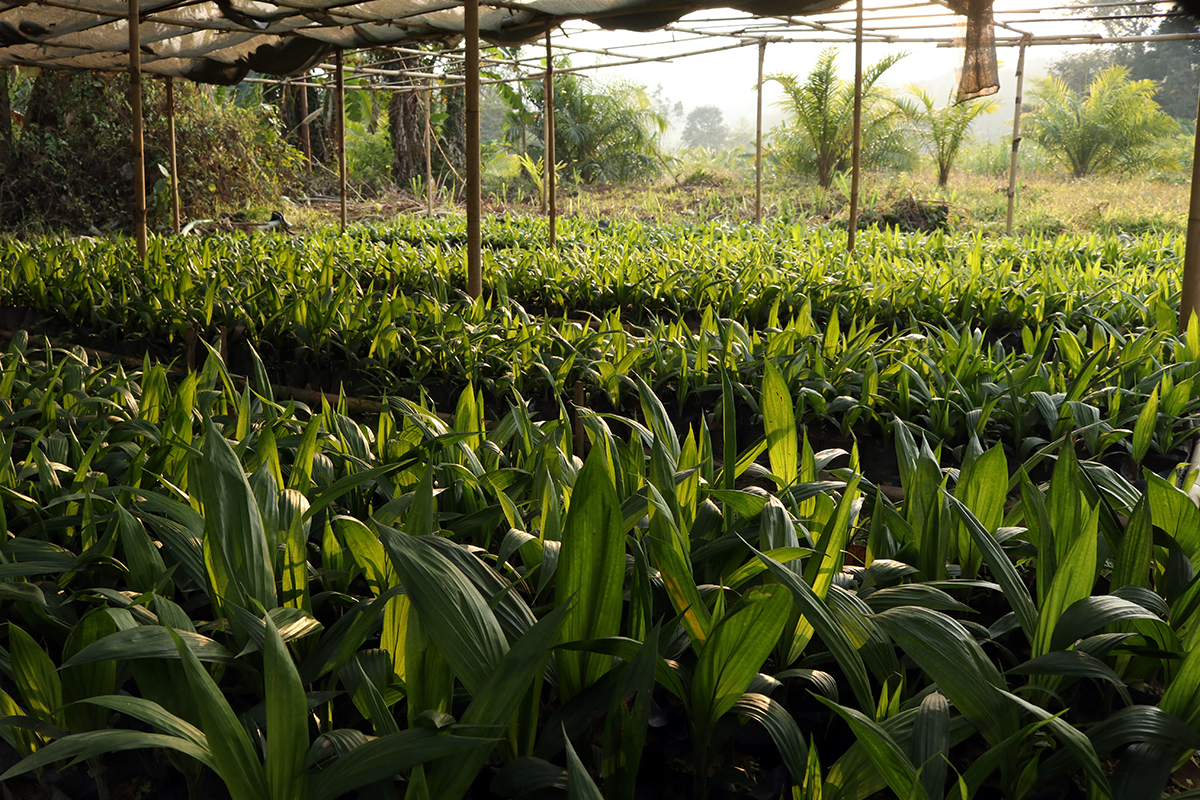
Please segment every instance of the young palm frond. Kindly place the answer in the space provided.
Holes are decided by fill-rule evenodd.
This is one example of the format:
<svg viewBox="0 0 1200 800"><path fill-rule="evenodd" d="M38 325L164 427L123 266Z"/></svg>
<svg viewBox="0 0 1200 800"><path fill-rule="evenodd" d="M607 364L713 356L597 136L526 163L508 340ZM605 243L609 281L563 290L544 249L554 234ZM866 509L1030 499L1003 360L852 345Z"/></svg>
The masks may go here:
<svg viewBox="0 0 1200 800"><path fill-rule="evenodd" d="M784 88L784 98L776 104L784 109L787 121L772 133L774 157L788 170L799 172L816 171L819 185L828 189L836 170L847 168L853 136L854 84L837 78L835 49L827 49L821 53L815 67L803 81L793 75L779 73L767 77ZM878 83L883 74L907 54L901 53L888 56L867 68L863 75L863 157L867 164L890 164L903 161L909 150L904 132L899 129L900 113Z"/></svg>
<svg viewBox="0 0 1200 800"><path fill-rule="evenodd" d="M920 105L909 100L897 100L897 105L901 107L907 117L915 123L918 136L930 150L937 164L939 188L947 185L953 162L974 120L983 114L993 112L997 107L994 101L976 99L957 104L951 103L939 109L935 107L935 99L926 89L910 84L907 90L916 97Z"/></svg>

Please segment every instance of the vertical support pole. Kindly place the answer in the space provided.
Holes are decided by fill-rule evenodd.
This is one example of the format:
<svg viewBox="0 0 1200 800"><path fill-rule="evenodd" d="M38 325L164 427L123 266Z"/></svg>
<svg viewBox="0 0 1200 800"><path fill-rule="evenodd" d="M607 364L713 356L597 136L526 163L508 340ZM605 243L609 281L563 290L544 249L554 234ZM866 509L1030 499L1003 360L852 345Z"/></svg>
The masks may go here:
<svg viewBox="0 0 1200 800"><path fill-rule="evenodd" d="M342 50L338 48L335 52L336 82L337 148L339 166L340 186L340 226L343 231L347 228L347 169L345 143L345 106L344 83L344 63Z"/></svg>
<svg viewBox="0 0 1200 800"><path fill-rule="evenodd" d="M552 58L551 39L551 30L546 31L546 69L544 79L545 154L544 161L546 205L548 214L549 246L552 249L556 247L556 166L555 135L554 70Z"/></svg>
<svg viewBox="0 0 1200 800"><path fill-rule="evenodd" d="M134 198L134 207L133 211L136 241L139 256L144 259L147 253L145 162L143 128L142 83L140 56L140 24L138 0L128 0L130 99L132 126Z"/></svg>
<svg viewBox="0 0 1200 800"><path fill-rule="evenodd" d="M1020 134L1020 122L1023 99L1023 80L1025 56L1028 36L1022 42L1019 49L1019 55L1016 73L1016 92L1008 185L1006 190L1007 200L1006 234L1011 236L1013 232L1016 186L1018 163L1018 152L1021 139Z"/></svg>
<svg viewBox="0 0 1200 800"><path fill-rule="evenodd" d="M426 189L427 215L432 216L434 209L434 202L435 190L432 163L432 135L431 108L433 84L431 79L427 83L428 88L424 95L424 126L425 171Z"/></svg>
<svg viewBox="0 0 1200 800"><path fill-rule="evenodd" d="M169 76L166 80L166 96L169 149L169 162L172 204L173 227L174 233L178 235L181 231L181 220L179 194L176 130L175 125L175 103L173 78Z"/></svg>
<svg viewBox="0 0 1200 800"><path fill-rule="evenodd" d="M855 85L853 119L852 160L852 173L850 207L848 227L847 249L852 254L854 250L859 212L859 196L861 164L861 123L863 80L863 0L857 0L856 9L855 70Z"/></svg>
<svg viewBox="0 0 1200 800"><path fill-rule="evenodd" d="M767 40L764 38L759 41L758 47L757 100L756 128L755 163L756 175L755 198L755 224L761 224L762 218L762 138L763 116L763 72Z"/></svg>
<svg viewBox="0 0 1200 800"><path fill-rule="evenodd" d="M467 230L467 283L468 295L473 299L478 299L482 292L481 222L480 121L479 88L479 9L478 0L464 0L464 35L466 48L465 119Z"/></svg>
<svg viewBox="0 0 1200 800"><path fill-rule="evenodd" d="M301 118L300 133L301 150L305 158L305 164L306 172L311 173L312 165L312 152L310 132L308 97L308 75L306 71L300 80L300 96L299 105Z"/></svg>
<svg viewBox="0 0 1200 800"><path fill-rule="evenodd" d="M1192 313L1200 313L1200 133L1195 139L1188 220L1187 224L1183 274L1181 281L1181 292L1178 328L1180 333L1185 333ZM1198 109L1198 120L1200 120L1200 109Z"/></svg>

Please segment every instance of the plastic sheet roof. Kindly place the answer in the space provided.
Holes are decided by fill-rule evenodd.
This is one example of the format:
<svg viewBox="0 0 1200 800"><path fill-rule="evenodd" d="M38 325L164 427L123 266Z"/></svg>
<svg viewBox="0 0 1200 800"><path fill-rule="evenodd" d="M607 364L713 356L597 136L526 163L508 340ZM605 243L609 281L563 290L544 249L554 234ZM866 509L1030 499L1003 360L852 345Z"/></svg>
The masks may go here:
<svg viewBox="0 0 1200 800"><path fill-rule="evenodd" d="M463 10L460 0L138 0L142 71L210 83L233 84L252 70L269 75L293 75L306 71L334 50L393 46L426 40L457 41L463 32ZM127 69L129 0L0 0L0 66L19 65L98 71ZM567 20L586 20L607 29L654 30L700 9L729 8L764 17L800 16L836 8L842 0L486 0L478 13L481 37L495 44L517 44L533 40ZM991 32L990 0L955 0L955 12L970 13L975 28ZM980 42L986 60L996 63L990 42Z"/></svg>

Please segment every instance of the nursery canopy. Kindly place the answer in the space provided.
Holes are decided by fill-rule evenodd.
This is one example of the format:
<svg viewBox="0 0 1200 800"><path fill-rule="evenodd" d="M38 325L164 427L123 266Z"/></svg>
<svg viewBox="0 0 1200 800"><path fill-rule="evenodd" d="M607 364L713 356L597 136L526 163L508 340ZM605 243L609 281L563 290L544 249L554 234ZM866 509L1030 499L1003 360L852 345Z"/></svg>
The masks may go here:
<svg viewBox="0 0 1200 800"><path fill-rule="evenodd" d="M430 40L453 42L463 36L464 12L461 0L181 0L137 0L142 71L217 84L235 84L251 70L271 75L301 74L336 49L364 49ZM11 0L0 3L0 66L21 65L84 70L121 70L128 65L130 0ZM605 29L652 30L671 23L691 12L712 8L730 8L764 17L800 16L836 8L842 0L483 0L479 15L480 37L494 44L509 45L530 41L568 20L587 20ZM968 66L974 61L984 65L983 86L994 81L991 0L954 0L948 5L970 19L967 28Z"/></svg>

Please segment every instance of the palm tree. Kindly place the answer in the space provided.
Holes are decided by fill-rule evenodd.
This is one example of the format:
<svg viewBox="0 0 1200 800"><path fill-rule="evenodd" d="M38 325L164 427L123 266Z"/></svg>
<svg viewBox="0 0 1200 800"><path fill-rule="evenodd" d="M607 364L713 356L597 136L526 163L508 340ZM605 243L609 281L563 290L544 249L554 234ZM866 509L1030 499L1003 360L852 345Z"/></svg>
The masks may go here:
<svg viewBox="0 0 1200 800"><path fill-rule="evenodd" d="M1152 99L1157 86L1150 80L1130 81L1128 68L1114 65L1100 72L1091 82L1086 97L1074 92L1062 80L1051 78L1038 80L1032 92L1029 136L1079 178L1096 172L1137 171L1174 168L1178 165L1172 152L1165 145L1177 135L1180 126Z"/></svg>
<svg viewBox="0 0 1200 800"><path fill-rule="evenodd" d="M947 185L953 161L973 121L984 113L992 113L997 107L994 101L977 98L959 103L952 103L936 109L934 98L926 89L910 84L907 90L916 97L920 105L908 100L897 101L917 127L917 135L933 154L938 168L938 185L943 188Z"/></svg>
<svg viewBox="0 0 1200 800"><path fill-rule="evenodd" d="M664 159L660 138L669 126L667 119L655 106L644 86L626 81L599 82L579 73L563 72L556 76L554 92L555 134L555 160L562 164L566 175L587 183L599 181L624 182L653 177L661 171ZM530 140L526 150L536 160L544 151L544 97L542 83L524 84L522 91L503 90L501 96L512 109L504 124L511 140L527 129ZM556 69L568 68L570 61L555 59Z"/></svg>
<svg viewBox="0 0 1200 800"><path fill-rule="evenodd" d="M854 84L837 78L835 49L827 49L820 54L816 66L803 82L794 75L776 74L767 77L783 86L785 97L776 104L785 110L786 122L772 132L772 154L779 163L794 172L816 171L818 183L823 188L829 188L836 171L848 168L853 136ZM911 160L912 153L902 126L903 112L888 96L884 87L877 85L883 73L907 54L901 53L886 57L863 71L862 158L868 166L899 166Z"/></svg>

